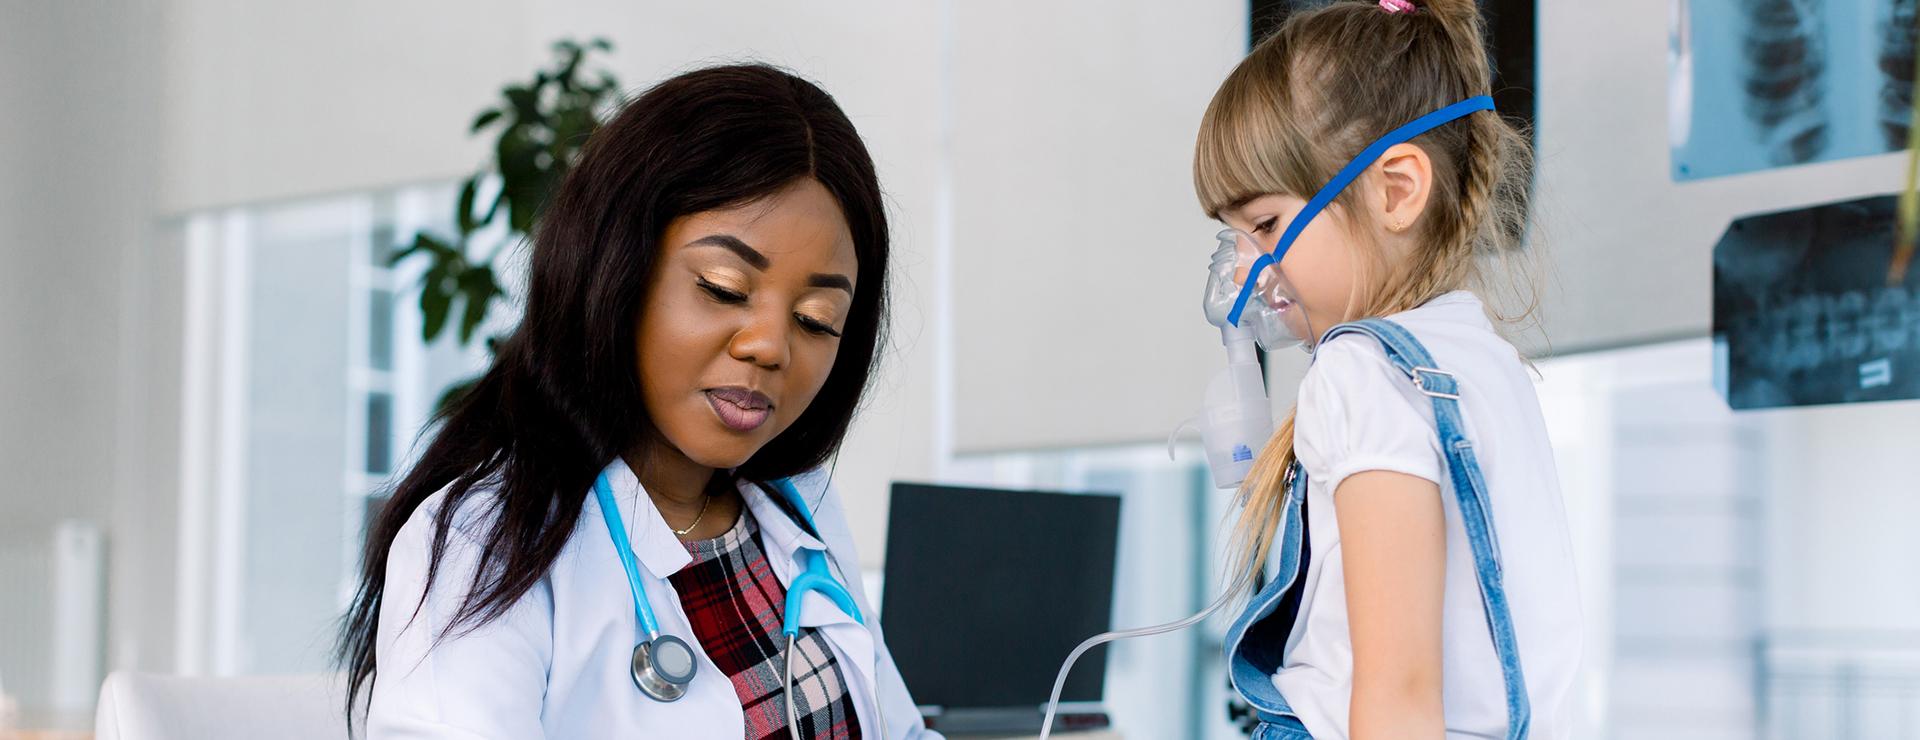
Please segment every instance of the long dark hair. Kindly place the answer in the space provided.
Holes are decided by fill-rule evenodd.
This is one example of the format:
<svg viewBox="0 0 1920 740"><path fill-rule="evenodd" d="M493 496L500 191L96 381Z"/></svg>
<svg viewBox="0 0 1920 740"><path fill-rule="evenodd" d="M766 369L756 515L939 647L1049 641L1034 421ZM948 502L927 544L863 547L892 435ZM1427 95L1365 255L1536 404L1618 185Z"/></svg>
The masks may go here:
<svg viewBox="0 0 1920 740"><path fill-rule="evenodd" d="M348 676L347 713L376 679L375 641L382 608L416 609L418 604L384 604L389 547L423 501L441 490L425 590L431 590L455 515L465 500L483 490L491 527L479 539L480 560L467 594L446 632L477 627L497 618L546 575L571 535L594 477L613 458L655 440L637 378L634 334L664 230L676 217L747 203L770 195L801 178L814 178L837 198L858 254L857 291L825 386L796 421L734 472L742 479L764 482L819 466L837 452L878 358L885 319L889 235L874 163L853 125L827 92L792 74L760 64L708 68L676 76L646 91L594 134L542 214L534 231L525 315L480 381L435 420L439 429L417 464L404 476L371 529L359 588L345 617L337 655Z"/></svg>

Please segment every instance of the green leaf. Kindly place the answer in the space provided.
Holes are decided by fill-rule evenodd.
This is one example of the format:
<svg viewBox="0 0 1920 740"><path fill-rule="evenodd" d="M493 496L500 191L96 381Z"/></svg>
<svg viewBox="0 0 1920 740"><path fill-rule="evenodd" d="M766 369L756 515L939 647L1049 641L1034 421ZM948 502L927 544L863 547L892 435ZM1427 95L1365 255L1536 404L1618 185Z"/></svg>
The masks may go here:
<svg viewBox="0 0 1920 740"><path fill-rule="evenodd" d="M415 243L397 252L390 257L388 262L389 266L396 265L412 255L422 250L422 247L416 239Z"/></svg>
<svg viewBox="0 0 1920 740"><path fill-rule="evenodd" d="M610 52L613 47L610 41L604 37L596 37L588 44L593 48Z"/></svg>
<svg viewBox="0 0 1920 740"><path fill-rule="evenodd" d="M555 111L551 118L553 130L553 139L550 152L557 161L570 161L575 153L585 145L586 139L594 125L594 120L590 111L583 108L568 108Z"/></svg>
<svg viewBox="0 0 1920 740"><path fill-rule="evenodd" d="M519 121L523 123L530 123L542 120L542 116L538 108L538 96L534 89L517 85L513 85L503 89L503 94L513 108Z"/></svg>
<svg viewBox="0 0 1920 740"><path fill-rule="evenodd" d="M504 190L501 193L497 194L485 215L480 220L481 224L492 223L497 214L502 206L506 201Z"/></svg>
<svg viewBox="0 0 1920 740"><path fill-rule="evenodd" d="M583 50L576 45L567 50L565 59L559 71L555 76L556 80L563 91L571 91L574 86L576 75L584 54Z"/></svg>
<svg viewBox="0 0 1920 740"><path fill-rule="evenodd" d="M503 116L504 112L496 108L489 108L478 115L472 124L470 129L470 133L476 133L485 127Z"/></svg>
<svg viewBox="0 0 1920 740"><path fill-rule="evenodd" d="M524 185L510 192L509 197L509 227L515 232L526 233L531 230L539 212L552 188L553 181L557 179L557 171L545 170L537 173Z"/></svg>
<svg viewBox="0 0 1920 740"><path fill-rule="evenodd" d="M473 232L477 226L473 213L474 206L477 193L478 176L468 177L463 185L459 197L457 209L457 217L458 227L463 238Z"/></svg>
<svg viewBox="0 0 1920 740"><path fill-rule="evenodd" d="M511 201L509 207L509 226L513 231L525 233L531 230L535 218L535 214L541 203L539 195L531 190L518 192Z"/></svg>
<svg viewBox="0 0 1920 740"><path fill-rule="evenodd" d="M496 162L503 180L503 187L510 191L524 186L536 180L540 169L536 160L543 149L526 131L527 127L517 127L509 135L503 136L496 145Z"/></svg>
<svg viewBox="0 0 1920 740"><path fill-rule="evenodd" d="M478 383L480 378L476 377L455 383L446 389L436 403L434 413L437 417L442 415L467 395Z"/></svg>
<svg viewBox="0 0 1920 740"><path fill-rule="evenodd" d="M466 303L459 334L459 342L463 346L470 342L474 331L483 321L493 298L501 292L493 276L491 268L487 266L481 266L470 269L459 277L459 289Z"/></svg>
<svg viewBox="0 0 1920 740"><path fill-rule="evenodd" d="M423 313L423 341L430 344L445 328L452 297L451 293L445 289L441 279L445 274L436 274L438 270L429 272L427 280L423 283L420 301L420 307Z"/></svg>
<svg viewBox="0 0 1920 740"><path fill-rule="evenodd" d="M458 254L457 250L453 247L425 232L421 232L416 235L412 244L398 252L389 259L389 265L395 265L415 253L424 251L434 256L436 262Z"/></svg>
<svg viewBox="0 0 1920 740"><path fill-rule="evenodd" d="M551 169L539 165L539 156L546 151L542 145L525 135L509 135L501 139L495 152L502 179L502 193L506 200L509 227L514 231L524 233L530 228L536 211L544 201L551 185Z"/></svg>

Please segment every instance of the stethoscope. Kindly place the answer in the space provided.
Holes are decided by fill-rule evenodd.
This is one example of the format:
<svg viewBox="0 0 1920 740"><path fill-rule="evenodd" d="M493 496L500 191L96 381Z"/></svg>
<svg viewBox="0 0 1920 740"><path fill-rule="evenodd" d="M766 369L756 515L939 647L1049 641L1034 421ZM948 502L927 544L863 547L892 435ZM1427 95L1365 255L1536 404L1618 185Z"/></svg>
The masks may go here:
<svg viewBox="0 0 1920 740"><path fill-rule="evenodd" d="M679 637L662 633L647 599L638 566L607 477L603 472L594 484L598 504L628 580L636 614L644 638L634 647L630 668L632 680L642 693L660 702L672 702L684 696L698 665L691 647ZM835 603L857 623L865 626L864 617L847 588L832 576L827 553L809 548L802 553L804 568L786 588L782 633L785 637L783 687L790 736L798 740L798 722L792 695L793 649L799 634L804 594L817 591ZM820 536L804 499L788 479L776 479L772 486L800 517L809 533ZM877 669L875 673L875 710L881 726L880 738L885 739L885 719L880 707Z"/></svg>

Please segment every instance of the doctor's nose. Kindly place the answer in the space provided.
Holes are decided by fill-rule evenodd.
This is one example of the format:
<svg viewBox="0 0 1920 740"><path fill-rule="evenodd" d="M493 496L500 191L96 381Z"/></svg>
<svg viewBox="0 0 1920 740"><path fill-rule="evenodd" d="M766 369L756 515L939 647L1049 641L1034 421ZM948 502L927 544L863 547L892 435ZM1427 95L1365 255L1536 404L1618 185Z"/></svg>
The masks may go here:
<svg viewBox="0 0 1920 740"><path fill-rule="evenodd" d="M738 360L749 362L769 370L782 369L789 361L794 320L783 311L763 310L755 312L750 320L733 335L728 347L729 355Z"/></svg>

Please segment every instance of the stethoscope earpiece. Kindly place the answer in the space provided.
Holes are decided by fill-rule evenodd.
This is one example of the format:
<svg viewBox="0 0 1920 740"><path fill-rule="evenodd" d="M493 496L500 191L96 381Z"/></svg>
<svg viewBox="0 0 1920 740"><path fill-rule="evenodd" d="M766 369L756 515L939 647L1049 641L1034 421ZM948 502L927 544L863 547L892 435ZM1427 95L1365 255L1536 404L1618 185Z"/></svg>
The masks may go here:
<svg viewBox="0 0 1920 740"><path fill-rule="evenodd" d="M635 647L631 663L631 676L636 686L647 696L662 702L671 702L683 697L697 670L697 664L690 648L685 642L674 636L663 634L650 641L639 642Z"/></svg>

